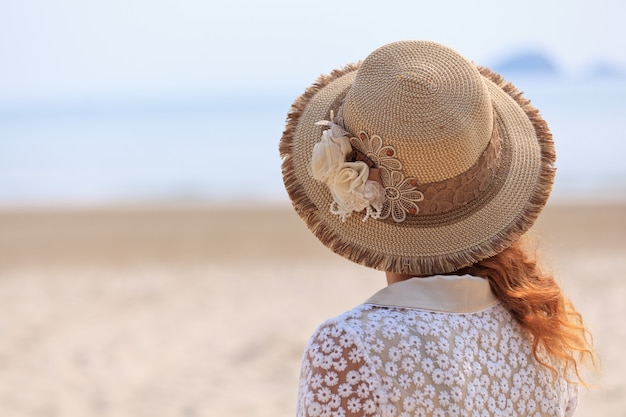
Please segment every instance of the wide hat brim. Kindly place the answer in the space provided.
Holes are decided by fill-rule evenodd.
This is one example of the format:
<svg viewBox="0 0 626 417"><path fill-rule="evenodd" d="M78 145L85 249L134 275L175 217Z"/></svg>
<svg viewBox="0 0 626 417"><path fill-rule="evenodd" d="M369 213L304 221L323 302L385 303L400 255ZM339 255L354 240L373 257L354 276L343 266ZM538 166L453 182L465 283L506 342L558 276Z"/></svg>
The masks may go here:
<svg viewBox="0 0 626 417"><path fill-rule="evenodd" d="M286 189L297 212L320 241L336 253L359 264L380 270L416 275L450 273L497 254L512 244L531 227L548 199L553 184L555 155L552 137L544 120L515 87L487 68L478 67L490 94L496 122L503 148L501 166L496 177L489 187L479 198L446 213L418 216L402 223L372 219L362 222L361 217L353 215L344 221L330 212L329 208L333 200L329 188L311 177L309 165L311 161L313 146L319 141L323 128L314 123L329 118L330 110L337 110L356 76L359 64L355 64L322 76L293 103L280 144L283 177Z"/></svg>

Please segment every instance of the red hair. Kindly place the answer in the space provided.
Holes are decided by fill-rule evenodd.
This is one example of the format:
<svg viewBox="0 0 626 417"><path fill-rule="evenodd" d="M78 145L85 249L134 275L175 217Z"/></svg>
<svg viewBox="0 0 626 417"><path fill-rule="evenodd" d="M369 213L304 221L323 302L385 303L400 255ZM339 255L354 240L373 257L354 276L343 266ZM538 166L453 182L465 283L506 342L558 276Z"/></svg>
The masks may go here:
<svg viewBox="0 0 626 417"><path fill-rule="evenodd" d="M512 314L521 326L533 336L533 352L536 359L545 366L556 372L554 368L541 359L538 353L540 348L553 358L563 363L568 374L575 374L579 382L583 382L581 375L581 364L595 364L591 336L585 327L581 315L576 310L570 300L564 296L553 275L541 271L536 260L524 247L523 243L519 241L495 256L488 258L462 270L462 272L487 279L493 292L500 301Z"/></svg>

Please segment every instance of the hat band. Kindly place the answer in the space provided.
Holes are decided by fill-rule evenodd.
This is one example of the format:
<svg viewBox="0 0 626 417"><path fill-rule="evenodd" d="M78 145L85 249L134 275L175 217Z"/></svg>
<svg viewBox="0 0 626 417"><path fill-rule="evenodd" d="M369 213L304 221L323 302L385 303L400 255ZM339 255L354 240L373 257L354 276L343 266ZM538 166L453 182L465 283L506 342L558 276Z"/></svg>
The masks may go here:
<svg viewBox="0 0 626 417"><path fill-rule="evenodd" d="M500 166L502 147L502 140L498 132L495 115L491 138L487 146L477 160L469 169L454 177L441 181L429 183L419 183L414 177L406 177L402 172L402 164L394 147L383 143L383 139L377 135L370 136L365 132L359 132L358 137L350 136L350 144L371 161L368 165L380 169L382 183L387 197L383 207L381 218L393 217L396 222L402 222L407 215L419 216L446 213L464 205L477 198L489 188Z"/></svg>
<svg viewBox="0 0 626 417"><path fill-rule="evenodd" d="M331 121L321 120L314 124L329 127L322 134L321 140L314 146L310 166L310 173L314 179L324 183L329 187L333 198L330 208L331 213L339 215L344 222L354 212L366 212L363 221L371 218L384 220L390 218L397 223L403 223L410 216L439 215L463 206L476 199L489 188L500 166L501 159L502 143L497 127L495 113L490 139L486 147L472 166L462 173L446 180L428 183L421 183L414 177L405 176L402 163L394 146L385 144L382 137L378 135L369 135L364 131L360 131L357 137L345 130L340 116L335 118L331 109Z"/></svg>
<svg viewBox="0 0 626 417"><path fill-rule="evenodd" d="M487 146L474 165L464 172L447 180L419 185L418 189L424 194L423 200L418 204L420 208L418 215L424 215L444 213L465 205L478 197L488 189L496 175L500 166L502 149L502 140L498 132L495 116L491 139Z"/></svg>

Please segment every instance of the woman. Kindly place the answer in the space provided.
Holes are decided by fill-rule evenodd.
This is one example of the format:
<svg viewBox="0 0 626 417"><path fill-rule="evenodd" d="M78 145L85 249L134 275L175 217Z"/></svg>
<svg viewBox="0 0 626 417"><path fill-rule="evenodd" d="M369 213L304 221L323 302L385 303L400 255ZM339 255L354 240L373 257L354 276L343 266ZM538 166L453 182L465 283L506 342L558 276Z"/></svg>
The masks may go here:
<svg viewBox="0 0 626 417"><path fill-rule="evenodd" d="M293 105L280 145L284 182L295 208L313 233L331 250L357 263L386 272L388 286L357 307L321 325L312 336L304 354L299 391L298 416L571 416L575 410L581 363L593 354L580 316L562 294L553 277L540 271L521 243L522 235L531 227L546 202L553 184L555 153L550 132L536 109L511 85L490 70L476 66L451 49L432 42L406 41L382 46L363 61L319 78Z"/></svg>

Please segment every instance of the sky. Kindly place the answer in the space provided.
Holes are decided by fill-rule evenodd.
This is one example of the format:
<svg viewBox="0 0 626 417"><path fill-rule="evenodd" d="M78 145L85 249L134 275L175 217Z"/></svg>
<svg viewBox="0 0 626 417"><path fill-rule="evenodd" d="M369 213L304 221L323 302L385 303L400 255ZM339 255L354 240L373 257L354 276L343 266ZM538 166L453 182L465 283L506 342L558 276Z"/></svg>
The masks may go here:
<svg viewBox="0 0 626 417"><path fill-rule="evenodd" d="M448 45L479 64L488 65L521 50L536 50L549 55L564 74L575 77L597 61L626 69L626 2L619 0L432 1L364 0L339 1L233 0L222 1L202 0L0 0L0 107L14 107L72 102L154 98L172 96L216 96L298 91L318 75L349 62L357 61L379 46L399 39L428 39Z"/></svg>
<svg viewBox="0 0 626 417"><path fill-rule="evenodd" d="M626 88L626 3L622 0L491 0L475 1L323 0L313 1L279 0L0 0L0 206L9 202L66 202L187 195L213 199L220 193L257 196L274 195L285 201L276 147L290 103L319 75L359 60L386 43L406 39L423 39L444 43L480 65L492 66L526 51L544 54L557 68L560 78L517 84L547 116L558 143L562 184L570 184L581 194L605 184L626 187L626 171L620 158L625 142L626 106L623 99ZM617 69L619 88L605 82L597 92L578 82L596 65ZM255 166L252 178L238 166ZM236 165L222 155L237 155Z"/></svg>

